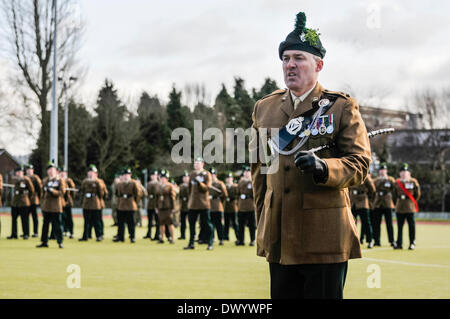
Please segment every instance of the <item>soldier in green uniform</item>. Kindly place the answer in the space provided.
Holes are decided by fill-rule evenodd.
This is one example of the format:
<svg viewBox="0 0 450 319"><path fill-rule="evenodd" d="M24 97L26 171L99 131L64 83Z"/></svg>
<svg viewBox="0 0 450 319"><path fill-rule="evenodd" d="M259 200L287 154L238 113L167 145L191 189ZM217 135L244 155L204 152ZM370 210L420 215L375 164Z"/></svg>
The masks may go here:
<svg viewBox="0 0 450 319"><path fill-rule="evenodd" d="M104 187L104 183L100 182L98 178L97 169L95 165L91 164L89 167L88 176L82 182L79 192L83 199L82 205L83 211L84 225L83 236L78 241L87 241L92 228L94 228L97 241L103 241L101 220L102 200L105 195L106 187Z"/></svg>
<svg viewBox="0 0 450 319"><path fill-rule="evenodd" d="M238 188L234 181L232 172L229 172L226 178L225 182L227 193L228 195L225 200L224 215L224 240L229 240L229 229L231 225L235 233L236 240L239 238L238 231L237 215L238 207Z"/></svg>
<svg viewBox="0 0 450 319"><path fill-rule="evenodd" d="M255 242L256 221L255 216L253 198L253 191L250 167L245 165L243 175L238 184L238 214L239 236L236 242L237 246L245 245L245 227L248 226L250 234L250 246L254 246Z"/></svg>
<svg viewBox="0 0 450 319"><path fill-rule="evenodd" d="M189 212L188 216L190 231L190 237L189 244L183 249L194 249L195 236L196 232L196 224L198 217L203 218L206 236L205 236L208 245L206 250L213 250L213 228L210 217L210 205L209 192L212 181L211 174L204 169L204 160L200 157L196 157L194 164L194 170L190 173L189 196L188 204Z"/></svg>
<svg viewBox="0 0 450 319"><path fill-rule="evenodd" d="M147 235L143 238L149 238L152 240L158 240L160 236L160 231L158 219L158 215L156 213L157 204L156 197L156 192L158 188L159 182L158 177L158 171L155 169L151 171L150 180L147 185L148 201L147 205L148 227ZM151 230L154 225L155 227L155 234L153 239L151 235Z"/></svg>
<svg viewBox="0 0 450 319"><path fill-rule="evenodd" d="M168 240L172 245L174 242L174 228L173 221L175 213L176 190L174 185L171 183L169 183L169 172L165 170L161 170L160 177L160 184L156 192L157 196L157 211L160 228L160 237L158 243L164 243L164 236L166 233L166 226L169 230L169 235Z"/></svg>
<svg viewBox="0 0 450 319"><path fill-rule="evenodd" d="M65 181L67 187L66 191L64 195L64 204L62 216L62 220L63 230L64 234L68 236L71 240L73 237L73 232L74 226L72 212L72 208L74 203L73 200L75 193L76 186L74 182L67 174L67 169L62 168L59 174L60 178Z"/></svg>
<svg viewBox="0 0 450 319"><path fill-rule="evenodd" d="M33 184L35 191L33 196L31 199L31 203L29 211L30 215L31 214L33 225L33 233L32 237L38 237L38 222L37 207L38 207L40 203L40 199L42 192L42 182L40 178L37 174L34 173L34 168L32 164L28 164L25 168L26 168L26 176L30 178Z"/></svg>
<svg viewBox="0 0 450 319"><path fill-rule="evenodd" d="M22 236L25 240L29 238L29 211L31 203L31 199L34 195L35 190L32 182L30 178L24 175L23 167L17 167L15 170L15 175L13 179L14 189L13 197L11 207L12 225L12 229L11 236L7 237L7 239L17 239L17 218L19 215L21 219L23 235Z"/></svg>
<svg viewBox="0 0 450 319"><path fill-rule="evenodd" d="M131 243L135 243L135 231L134 214L138 207L137 203L142 196L142 192L139 186L136 181L131 178L131 169L127 168L123 173L123 180L117 185L116 190L116 195L118 199L118 233L117 237L112 241L117 242L124 242L125 223L127 224L128 230L129 235Z"/></svg>
<svg viewBox="0 0 450 319"><path fill-rule="evenodd" d="M396 180L395 188L396 206L397 225L398 229L397 246L393 249L402 249L403 237L403 233L402 232L405 219L407 220L409 232L409 245L408 249L411 250L415 249L415 225L414 214L419 212L418 201L421 195L420 185L416 179L412 177L407 163L404 163L400 172L400 179Z"/></svg>
<svg viewBox="0 0 450 319"><path fill-rule="evenodd" d="M360 239L361 245L363 242L363 238L365 235L367 244L369 249L373 248L374 244L372 240L372 228L370 220L370 203L372 200L375 193L375 187L372 179L369 174L368 175L363 184L355 186L349 188L350 195L350 199L352 206L352 212L356 222L358 216L360 217L361 223L361 234Z"/></svg>
<svg viewBox="0 0 450 319"><path fill-rule="evenodd" d="M180 199L180 237L177 239L185 239L186 224L186 220L188 215L188 202L189 192L188 194L189 188L189 172L185 171L182 179L182 183L180 186L179 201Z"/></svg>
<svg viewBox="0 0 450 319"><path fill-rule="evenodd" d="M227 190L224 183L217 178L217 172L215 168L211 168L210 171L212 178L212 184L210 190L210 192L211 218L213 226L216 230L219 241L219 245L223 245L224 236L223 229L223 225L222 220L224 216L224 203L228 195Z"/></svg>
<svg viewBox="0 0 450 319"><path fill-rule="evenodd" d="M396 247L396 243L394 239L394 234L392 222L392 215L395 207L393 199L395 187L395 179L391 176L388 175L388 168L386 163L381 163L379 170L379 175L374 182L376 189L376 193L373 205L374 209L373 212L373 216L374 246L381 246L380 238L382 217L384 216L387 231L388 239L392 247Z"/></svg>
<svg viewBox="0 0 450 319"><path fill-rule="evenodd" d="M104 228L103 215L103 211L106 207L106 203L105 203L108 197L108 190L106 186L106 184L103 179L98 177L98 174L97 176L97 180L102 190L102 196L100 199L100 204L101 208L97 216L95 217L97 218L100 225L100 237L102 241L104 237ZM91 225L91 228L89 232L89 238L91 238L91 236L93 225Z"/></svg>
<svg viewBox="0 0 450 319"><path fill-rule="evenodd" d="M44 247L48 247L48 241L49 225L52 224L52 228L54 232L59 248L63 248L63 237L60 223L61 219L60 216L63 210L64 197L66 186L64 180L59 177L56 166L52 163L50 163L47 168L47 177L44 178L43 183L43 193L41 203L41 208L43 216L43 224L41 238L41 244L35 247L41 248Z"/></svg>

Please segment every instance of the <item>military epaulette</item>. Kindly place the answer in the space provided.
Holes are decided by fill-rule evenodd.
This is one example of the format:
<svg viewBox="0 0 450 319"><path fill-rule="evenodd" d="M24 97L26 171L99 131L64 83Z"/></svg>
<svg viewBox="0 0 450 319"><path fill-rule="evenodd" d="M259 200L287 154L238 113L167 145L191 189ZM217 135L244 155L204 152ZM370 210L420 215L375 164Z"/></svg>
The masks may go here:
<svg viewBox="0 0 450 319"><path fill-rule="evenodd" d="M283 94L288 90L286 89L281 89L277 90L267 95L266 95L260 99L262 100L266 98L274 95Z"/></svg>
<svg viewBox="0 0 450 319"><path fill-rule="evenodd" d="M350 95L341 91L332 91L325 89L323 92L327 94L336 95L342 97L346 99L350 98Z"/></svg>

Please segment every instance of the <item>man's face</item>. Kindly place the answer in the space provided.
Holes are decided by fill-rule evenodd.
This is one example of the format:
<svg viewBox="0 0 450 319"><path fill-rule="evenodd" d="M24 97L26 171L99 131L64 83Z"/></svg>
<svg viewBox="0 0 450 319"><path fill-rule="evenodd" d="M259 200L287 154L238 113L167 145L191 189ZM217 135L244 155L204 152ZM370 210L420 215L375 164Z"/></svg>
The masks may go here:
<svg viewBox="0 0 450 319"><path fill-rule="evenodd" d="M158 179L158 174L153 174L150 176L151 180L152 181L157 181Z"/></svg>
<svg viewBox="0 0 450 319"><path fill-rule="evenodd" d="M244 171L244 176L246 179L250 179L251 177L251 172L249 171Z"/></svg>
<svg viewBox="0 0 450 319"><path fill-rule="evenodd" d="M56 177L57 173L57 169L54 167L50 167L49 169L48 167L47 173L50 178L52 178Z"/></svg>
<svg viewBox="0 0 450 319"><path fill-rule="evenodd" d="M202 161L195 161L194 164L194 169L197 170L202 170L204 165L204 162Z"/></svg>
<svg viewBox="0 0 450 319"><path fill-rule="evenodd" d="M64 179L67 177L67 172L63 171L62 170L59 174L60 177Z"/></svg>
<svg viewBox="0 0 450 319"><path fill-rule="evenodd" d="M189 176L183 176L183 183L184 183L188 184L189 182Z"/></svg>
<svg viewBox="0 0 450 319"><path fill-rule="evenodd" d="M97 177L97 173L93 171L88 171L88 178L91 179L96 179Z"/></svg>
<svg viewBox="0 0 450 319"><path fill-rule="evenodd" d="M23 177L24 175L23 171L21 170L17 171L16 170L15 175L18 177Z"/></svg>
<svg viewBox="0 0 450 319"><path fill-rule="evenodd" d="M128 182L129 181L131 180L131 174L128 173L123 175L124 177L124 181Z"/></svg>
<svg viewBox="0 0 450 319"><path fill-rule="evenodd" d="M228 184L232 184L233 180L233 177L227 177L226 180L227 185Z"/></svg>
<svg viewBox="0 0 450 319"><path fill-rule="evenodd" d="M26 174L29 176L32 176L34 173L34 169L30 168L26 170Z"/></svg>
<svg viewBox="0 0 450 319"><path fill-rule="evenodd" d="M387 169L380 169L379 171L379 175L383 177L387 176Z"/></svg>
<svg viewBox="0 0 450 319"><path fill-rule="evenodd" d="M411 172L407 171L402 170L404 171L400 171L400 177L402 180L406 180L410 179L410 173Z"/></svg>
<svg viewBox="0 0 450 319"><path fill-rule="evenodd" d="M283 52L282 58L283 72L286 86L297 95L301 95L314 86L317 81L318 73L323 68L323 61L316 61L313 55L307 52L296 50L287 50Z"/></svg>

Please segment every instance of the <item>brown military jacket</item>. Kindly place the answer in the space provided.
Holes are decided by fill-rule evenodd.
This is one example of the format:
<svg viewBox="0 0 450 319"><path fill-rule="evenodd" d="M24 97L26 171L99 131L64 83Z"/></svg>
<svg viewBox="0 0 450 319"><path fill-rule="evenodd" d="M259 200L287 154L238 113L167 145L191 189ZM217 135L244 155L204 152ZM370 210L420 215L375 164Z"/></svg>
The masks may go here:
<svg viewBox="0 0 450 319"><path fill-rule="evenodd" d="M116 187L117 205L117 209L123 211L135 211L139 208L137 204L142 196L142 191L140 187L135 180L132 179L128 182L122 182L118 183Z"/></svg>
<svg viewBox="0 0 450 319"><path fill-rule="evenodd" d="M373 199L375 192L375 186L371 177L367 175L367 177L362 184L357 186L349 187L350 197L351 204L354 209L370 209L370 203Z"/></svg>
<svg viewBox="0 0 450 319"><path fill-rule="evenodd" d="M13 178L14 190L14 194L11 205L13 207L24 207L32 205L30 199L34 196L34 187L32 182L30 178L26 176L21 178L14 176Z"/></svg>
<svg viewBox="0 0 450 319"><path fill-rule="evenodd" d="M371 158L371 150L366 128L360 114L357 102L346 94L325 90L318 82L309 95L294 109L289 90L279 90L256 102L252 116L254 128L282 128L292 119L297 118L311 110L325 93L338 98L325 114L333 116L334 129L331 133L312 135L300 150L307 150L334 141L336 146L315 153L326 162L328 169L328 177L325 183L315 183L312 174L302 173L294 164L294 154L288 156L280 155L274 162L278 164L278 169L271 174L263 174L261 160L254 161L255 155L259 153L261 142L261 132L254 131L250 144L252 179L257 221L257 255L266 257L267 261L285 264L307 264L344 262L351 258L361 258L361 250L357 230L351 210L348 188L362 183L367 175ZM289 148L297 145L300 139L295 138Z"/></svg>
<svg viewBox="0 0 450 319"><path fill-rule="evenodd" d="M225 201L225 209L224 207L225 212L232 213L236 213L238 210L238 196L239 198L237 184L233 183L234 184L226 185L226 187L228 195Z"/></svg>
<svg viewBox="0 0 450 319"><path fill-rule="evenodd" d="M222 181L218 180L216 182L212 182L212 186L217 189L221 191L220 192L212 188L210 188L209 193L210 193L209 197L210 197L211 212L224 212L224 206L223 204L226 199L228 196L227 190L224 183Z"/></svg>
<svg viewBox="0 0 450 319"><path fill-rule="evenodd" d="M156 207L157 209L157 192L159 185L159 183L154 181L150 181L147 185L148 200L147 207L148 210L154 210Z"/></svg>
<svg viewBox="0 0 450 319"><path fill-rule="evenodd" d="M161 183L157 189L157 208L160 210L170 210L175 209L176 192L175 187L175 186L170 183L165 184L164 187Z"/></svg>
<svg viewBox="0 0 450 319"><path fill-rule="evenodd" d="M105 202L108 196L108 191L105 183L103 179L99 178L97 178L97 179L101 185L101 187L103 190L103 195L100 199L101 209L104 209L106 207Z"/></svg>
<svg viewBox="0 0 450 319"><path fill-rule="evenodd" d="M396 205L395 209L396 213L414 213L418 212L412 200L407 196L395 181L395 189ZM412 194L413 198L418 201L421 195L420 186L416 178L410 178L410 181L402 181L403 186L405 187L407 191Z"/></svg>
<svg viewBox="0 0 450 319"><path fill-rule="evenodd" d="M33 197L31 197L31 204L34 205L39 205L40 203L40 198L42 194L42 182L40 178L37 174L33 174L32 176L28 176L31 180L33 184L35 191Z"/></svg>
<svg viewBox="0 0 450 319"><path fill-rule="evenodd" d="M85 178L82 183L80 189L80 194L83 198L82 207L83 209L92 210L102 210L102 198L104 198L105 194L106 187L104 187L104 183L98 180L92 180L88 178Z"/></svg>
<svg viewBox="0 0 450 319"><path fill-rule="evenodd" d="M393 199L395 188L396 181L392 176L388 176L385 178L377 177L374 182L376 189L376 195L374 201L374 208L395 208Z"/></svg>
<svg viewBox="0 0 450 319"><path fill-rule="evenodd" d="M0 208L2 205L2 201L3 185L3 178L1 174L0 175Z"/></svg>
<svg viewBox="0 0 450 319"><path fill-rule="evenodd" d="M197 173L195 170L190 173L189 196L188 204L188 208L194 210L203 210L205 209L210 210L209 190L212 182L211 174L207 171L203 169L203 170Z"/></svg>
<svg viewBox="0 0 450 319"><path fill-rule="evenodd" d="M42 183L43 185L43 191L41 199L41 209L43 212L54 213L62 213L63 210L64 200L63 198L66 191L66 184L64 180L58 177L51 179L49 177L45 177Z"/></svg>
<svg viewBox="0 0 450 319"><path fill-rule="evenodd" d="M73 205L73 198L75 194L75 191L67 190L66 191L64 197L64 207L69 206L67 207L72 207ZM75 190L75 184L71 178L69 177L68 176L65 180L65 181L67 188L74 188Z"/></svg>
<svg viewBox="0 0 450 319"><path fill-rule="evenodd" d="M179 196L180 202L180 210L184 212L184 211L188 211L188 207L189 189L189 184L184 184L180 185L180 192Z"/></svg>
<svg viewBox="0 0 450 319"><path fill-rule="evenodd" d="M241 178L238 184L238 212L245 212L254 211L253 190L252 181L247 179Z"/></svg>

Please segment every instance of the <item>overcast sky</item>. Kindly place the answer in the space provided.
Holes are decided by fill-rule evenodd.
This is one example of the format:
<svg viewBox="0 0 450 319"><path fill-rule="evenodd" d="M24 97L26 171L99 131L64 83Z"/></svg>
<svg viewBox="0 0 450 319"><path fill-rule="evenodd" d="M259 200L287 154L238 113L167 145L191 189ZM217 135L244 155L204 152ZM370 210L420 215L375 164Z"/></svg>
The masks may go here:
<svg viewBox="0 0 450 319"><path fill-rule="evenodd" d="M204 83L212 101L224 83L231 92L234 76L242 77L248 89L261 86L266 76L275 79L280 87L284 87L280 61L278 57L278 45L293 28L296 12L305 11L307 18L306 26L319 29L322 42L327 51L319 81L328 89L349 91L362 101L371 105L405 110L410 99L416 90L449 86L450 62L450 1L435 1L431 3L422 1L304 1L284 0L270 1L146 0L80 0L78 9L86 24L86 33L78 58L89 70L79 90L82 100L91 107L95 102L96 94L106 78L113 80L124 102L135 103L143 90L157 95L165 102L173 83L179 90L189 83ZM14 143L7 141L6 147L14 154L27 153L32 145L16 139Z"/></svg>

